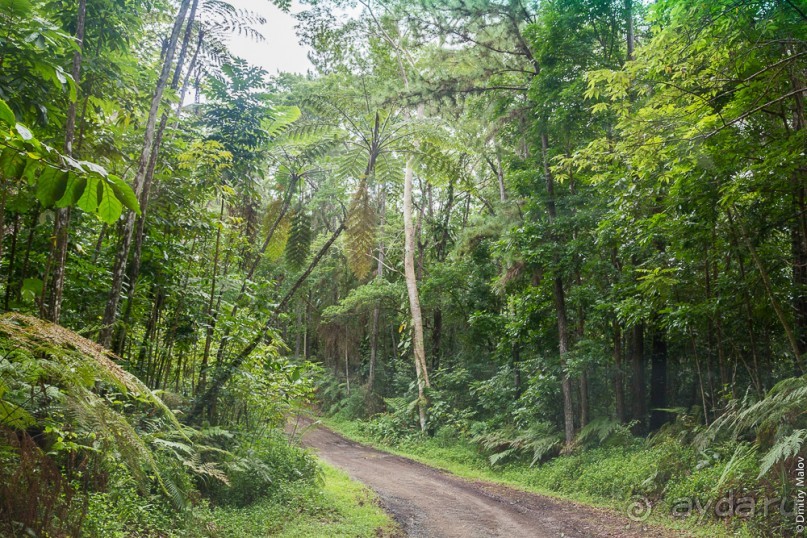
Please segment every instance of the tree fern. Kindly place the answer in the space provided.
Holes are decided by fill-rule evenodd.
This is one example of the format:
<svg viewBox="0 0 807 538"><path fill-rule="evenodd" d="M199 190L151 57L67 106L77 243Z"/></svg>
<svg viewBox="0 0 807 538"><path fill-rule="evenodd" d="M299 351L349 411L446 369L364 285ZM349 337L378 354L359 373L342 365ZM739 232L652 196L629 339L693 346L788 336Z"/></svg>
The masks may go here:
<svg viewBox="0 0 807 538"><path fill-rule="evenodd" d="M477 444L487 451L492 453L489 457L490 464L494 465L512 456L526 456L531 458L531 466L547 456L556 452L562 441L561 437L552 425L542 422L538 422L526 430L521 431L511 427L502 428L478 434L472 438L472 442Z"/></svg>

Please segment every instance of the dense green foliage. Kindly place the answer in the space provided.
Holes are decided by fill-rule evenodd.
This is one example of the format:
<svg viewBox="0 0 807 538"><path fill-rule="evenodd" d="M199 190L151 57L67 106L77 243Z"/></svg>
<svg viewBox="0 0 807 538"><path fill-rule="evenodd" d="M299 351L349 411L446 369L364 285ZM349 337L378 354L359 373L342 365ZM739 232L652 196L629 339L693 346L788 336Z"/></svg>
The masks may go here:
<svg viewBox="0 0 807 538"><path fill-rule="evenodd" d="M750 0L632 0L448 1L307 0L296 17L317 73L273 76L229 54L226 41L233 32L263 42L255 28L262 18L225 1L181 0L146 2L0 0L0 308L6 313L0 348L0 469L4 488L24 476L24 502L0 504L0 522L14 532L109 534L166 532L179 521L208 521L255 509L272 513L282 501L314 496L316 465L280 434L286 413L318 390L322 408L344 419L367 418L363 433L388 443L438 443L451 436L473 453L472 465L519 468L536 488L622 501L638 494L668 505L678 496L714 496L729 492L792 497L796 457L807 450L807 118L807 26L800 2ZM752 528L790 533L794 521L772 516ZM63 325L100 345L32 317Z"/></svg>

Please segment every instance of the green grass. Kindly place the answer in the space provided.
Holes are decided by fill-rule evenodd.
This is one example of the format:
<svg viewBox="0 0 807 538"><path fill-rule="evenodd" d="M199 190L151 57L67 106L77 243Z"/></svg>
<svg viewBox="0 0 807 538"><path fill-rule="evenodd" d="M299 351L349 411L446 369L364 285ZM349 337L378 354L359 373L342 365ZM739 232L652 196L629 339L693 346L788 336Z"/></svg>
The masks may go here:
<svg viewBox="0 0 807 538"><path fill-rule="evenodd" d="M646 447L595 449L556 458L545 464L531 467L523 462L493 467L476 446L456 435L438 435L427 438L405 438L392 445L380 442L362 430L360 422L334 418L321 418L324 424L351 439L397 455L404 456L468 479L490 481L530 492L587 505L611 509L625 514L632 501L632 495L642 495L641 484L655 472L670 472L666 467L675 466L684 467L690 462L682 461L681 454L671 453L668 458L659 459L665 447L650 449ZM678 520L669 517L669 511L663 499L656 499L658 503L647 523L685 532L695 536L752 536L743 524L728 527L710 521Z"/></svg>
<svg viewBox="0 0 807 538"><path fill-rule="evenodd" d="M278 498L258 503L245 509L218 508L213 511L212 519L207 525L211 536L225 538L260 538L270 536L293 538L341 537L350 538L396 536L397 527L390 517L381 509L373 492L348 477L345 473L322 462L324 483L320 486L300 485L292 487Z"/></svg>

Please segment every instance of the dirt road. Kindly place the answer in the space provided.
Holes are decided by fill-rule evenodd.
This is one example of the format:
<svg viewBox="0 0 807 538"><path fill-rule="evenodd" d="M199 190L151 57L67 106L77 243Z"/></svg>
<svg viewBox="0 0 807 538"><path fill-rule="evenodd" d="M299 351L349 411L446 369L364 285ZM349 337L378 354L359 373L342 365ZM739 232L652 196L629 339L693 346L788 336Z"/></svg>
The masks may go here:
<svg viewBox="0 0 807 538"><path fill-rule="evenodd" d="M679 535L656 529L642 529L640 525L615 512L583 506L484 482L465 480L408 459L388 454L348 440L323 427L312 427L305 432L302 439L304 445L313 449L327 462L342 469L355 479L362 482L377 492L385 509L399 522L407 536L435 538L481 538L486 537L533 538L563 537L572 538L613 537L665 537Z"/></svg>

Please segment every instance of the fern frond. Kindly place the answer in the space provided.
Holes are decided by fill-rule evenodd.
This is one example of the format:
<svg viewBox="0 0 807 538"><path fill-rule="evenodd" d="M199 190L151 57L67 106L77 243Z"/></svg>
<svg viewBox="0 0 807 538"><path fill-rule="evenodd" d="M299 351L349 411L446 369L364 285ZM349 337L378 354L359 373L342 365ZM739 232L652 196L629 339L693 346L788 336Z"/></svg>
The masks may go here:
<svg viewBox="0 0 807 538"><path fill-rule="evenodd" d="M310 217L301 206L298 206L293 213L290 220L290 228L288 240L286 246L286 260L290 268L294 270L299 270L304 264L309 254L311 243L311 230Z"/></svg>
<svg viewBox="0 0 807 538"><path fill-rule="evenodd" d="M799 429L775 443L771 449L764 455L760 462L760 469L759 478L765 475L777 464L800 454L803 446L807 443L807 429Z"/></svg>
<svg viewBox="0 0 807 538"><path fill-rule="evenodd" d="M362 180L350 203L347 217L346 238L347 242L346 250L348 265L357 278L362 279L370 272L373 260L372 251L375 245L375 212L370 202L368 185L366 180Z"/></svg>

